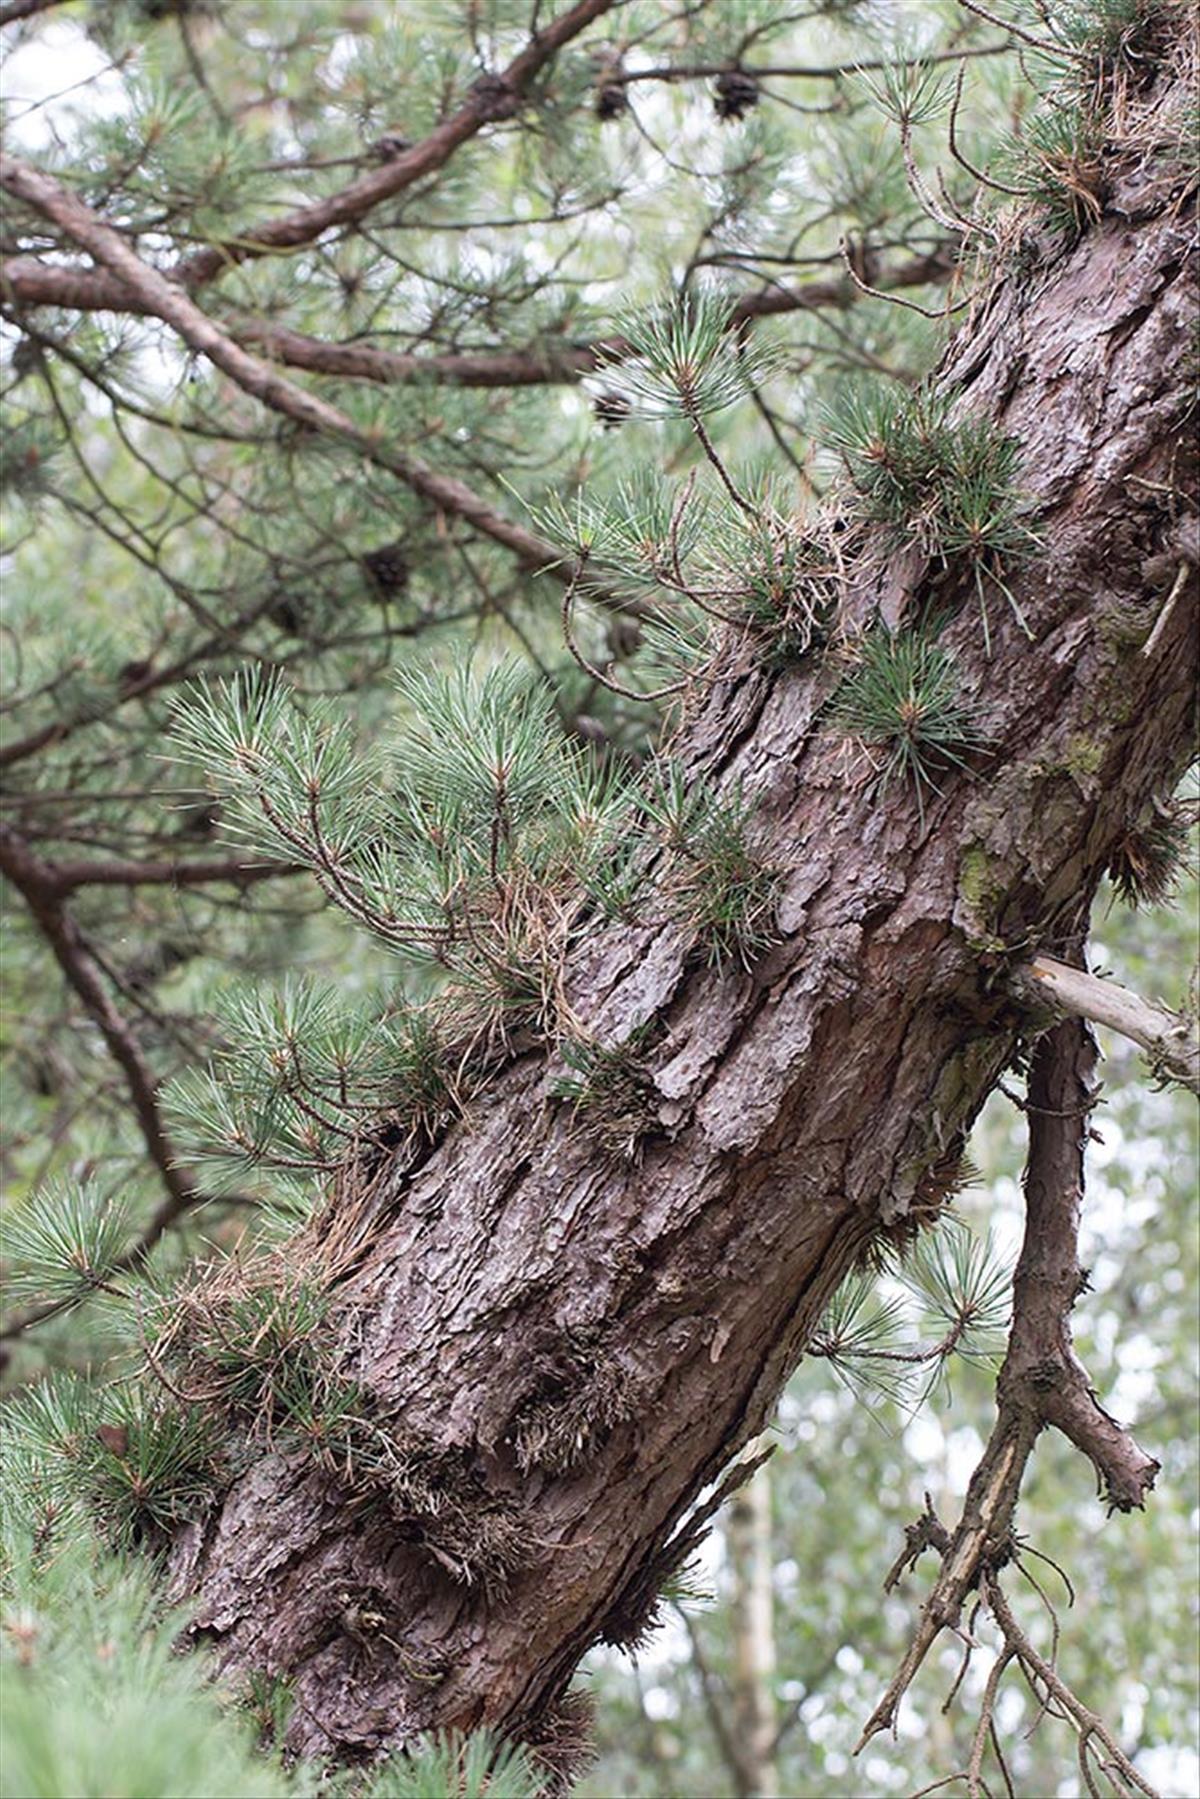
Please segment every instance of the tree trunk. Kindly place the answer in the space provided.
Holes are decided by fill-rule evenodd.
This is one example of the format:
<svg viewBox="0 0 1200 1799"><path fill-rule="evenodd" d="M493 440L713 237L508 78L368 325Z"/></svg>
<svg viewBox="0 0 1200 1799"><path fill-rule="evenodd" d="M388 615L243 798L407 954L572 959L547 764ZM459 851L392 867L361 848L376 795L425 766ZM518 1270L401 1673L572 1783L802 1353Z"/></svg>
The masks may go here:
<svg viewBox="0 0 1200 1799"><path fill-rule="evenodd" d="M496 1726L566 1763L581 1725L564 1693L588 1646L634 1640L652 1616L655 1590L690 1545L688 1508L764 1423L836 1286L882 1231L901 1233L943 1196L968 1129L1029 1023L1007 986L1013 960L1075 938L1114 843L1152 797L1170 788L1189 752L1196 681L1195 522L1186 518L1196 284L1192 203L1150 192L1134 170L1114 182L1105 218L1069 249L1043 253L1029 235L951 345L939 379L960 413L985 414L1018 440L1042 553L1004 574L1033 632L1027 639L998 588L990 588L991 655L985 654L975 585L867 539L853 556L847 606L852 622L897 617L922 596L958 606L945 632L990 743L971 774L954 772L920 812L907 787L873 795L818 718L838 675L831 661L771 674L748 665L711 684L675 746L694 776L716 787L739 781L755 802L764 853L787 871L777 945L748 971L699 966L677 925L602 925L572 956L566 980L572 1010L606 1043L653 1019L661 1127L637 1162L605 1155L549 1091L547 1049L514 1053L460 1123L413 1165L397 1164L355 1214L362 1247L336 1290L343 1347L407 1473L386 1504L366 1504L300 1452L265 1455L233 1481L218 1507L174 1545L174 1581L227 1670L289 1676L296 1699L289 1735L296 1750L363 1755L432 1727Z"/></svg>
<svg viewBox="0 0 1200 1799"><path fill-rule="evenodd" d="M740 1799L776 1799L779 1789L775 1757L776 1713L774 1691L776 1664L774 1629L774 1572L770 1470L764 1463L735 1496L729 1507L724 1538L733 1576L731 1623L733 1638L733 1715L739 1761L735 1771Z"/></svg>

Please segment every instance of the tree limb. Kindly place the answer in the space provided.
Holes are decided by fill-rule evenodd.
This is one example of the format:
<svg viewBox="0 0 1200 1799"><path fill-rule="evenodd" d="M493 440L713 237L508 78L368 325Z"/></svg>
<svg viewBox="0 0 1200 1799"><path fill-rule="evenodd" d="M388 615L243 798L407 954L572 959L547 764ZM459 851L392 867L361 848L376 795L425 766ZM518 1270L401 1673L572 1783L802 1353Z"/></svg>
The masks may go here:
<svg viewBox="0 0 1200 1799"><path fill-rule="evenodd" d="M193 886L227 882L242 887L262 881L307 872L305 865L278 861L248 860L235 856L192 861L168 859L140 861L119 859L59 861L43 864L47 892L59 898L84 886L141 886L150 885Z"/></svg>
<svg viewBox="0 0 1200 1799"><path fill-rule="evenodd" d="M358 222L380 203L396 196L446 164L457 149L489 124L514 117L533 80L563 47L620 2L616 0L578 0L577 4L531 36L524 49L497 75L486 75L474 85L464 105L419 142L326 198L269 220L185 258L172 273L189 291L202 286L241 262L311 243L336 226Z"/></svg>
<svg viewBox="0 0 1200 1799"><path fill-rule="evenodd" d="M918 59L868 60L847 64L807 65L755 65L738 62L738 71L756 80L771 79L840 80L866 72L913 66ZM672 82L716 77L729 72L729 61L715 63L670 64L629 71L614 69L605 73L606 84L623 86L652 81ZM960 47L921 56L919 62L922 67L953 61L958 62L1008 53L1014 48L1011 39L985 45Z"/></svg>
<svg viewBox="0 0 1200 1799"><path fill-rule="evenodd" d="M475 83L463 105L420 141L322 200L292 210L181 259L170 272L170 279L189 291L200 288L242 262L310 244L334 227L359 222L377 205L399 194L445 165L461 145L477 135L486 125L514 117L529 86L560 49L623 0L579 0L575 6L530 36L525 48L497 75L486 75ZM9 5L2 21L23 16Z"/></svg>
<svg viewBox="0 0 1200 1799"><path fill-rule="evenodd" d="M1001 1412L1026 1413L1061 1430L1093 1463L1110 1509L1140 1510L1160 1468L1100 1406L1071 1344L1070 1311L1088 1283L1078 1257L1078 1234L1082 1208L1088 1103L1094 1095L1095 1043L1084 1021L1069 1018L1045 1035L1035 1048L1029 1079L1029 1154L1025 1172L1026 1232L1014 1279L1013 1318L1008 1350L997 1388Z"/></svg>
<svg viewBox="0 0 1200 1799"><path fill-rule="evenodd" d="M277 323L234 312L222 322L234 343L256 347L272 362L330 376L386 384L412 383L485 389L573 383L623 359L629 347L619 335L582 343L548 342L540 346L510 351L462 351L422 354L392 351L360 343L330 343ZM50 305L80 311L104 310L139 316L159 316L145 294L108 272L48 264L33 256L12 257L0 270L0 294L14 306ZM758 318L829 308L844 309L858 301L858 291L850 280L838 276L793 287L779 285L742 297L731 314L732 326ZM898 263L878 273L875 284L881 292L944 282L953 270L953 260L942 248Z"/></svg>
<svg viewBox="0 0 1200 1799"><path fill-rule="evenodd" d="M1015 1555L1013 1520L1028 1458L1043 1427L1052 1423L1092 1460L1111 1509L1140 1509L1160 1467L1098 1403L1072 1345L1069 1314L1086 1281L1077 1257L1089 1102L1094 1093L1095 1044L1084 1022L1070 1018L1042 1037L1034 1052L1029 1081L1029 1154L1025 1173L1026 1229L1014 1278L1012 1323L1006 1357L997 1382L997 1417L985 1451L971 1479L958 1526L942 1551L942 1566L922 1612L912 1643L855 1747L857 1754L878 1732L893 1726L900 1702L943 1628L957 1629L965 1597Z"/></svg>
<svg viewBox="0 0 1200 1799"><path fill-rule="evenodd" d="M1146 1050L1155 1073L1161 1079L1174 1081L1200 1096L1200 1023L1196 1018L1147 1001L1124 986L1040 954L1017 973L1016 984L1022 996L1051 1007L1057 1013L1102 1024Z"/></svg>
<svg viewBox="0 0 1200 1799"><path fill-rule="evenodd" d="M297 385L240 347L172 280L141 260L119 235L59 181L10 156L0 154L0 187L38 210L141 296L147 310L172 327L190 348L207 358L246 392L277 413L355 446L368 460L392 474L443 513L463 518L477 530L510 550L528 567L553 571L559 580L570 580L570 571L555 545L500 514L457 478L439 473L421 461L385 446L376 434L359 428L347 414Z"/></svg>

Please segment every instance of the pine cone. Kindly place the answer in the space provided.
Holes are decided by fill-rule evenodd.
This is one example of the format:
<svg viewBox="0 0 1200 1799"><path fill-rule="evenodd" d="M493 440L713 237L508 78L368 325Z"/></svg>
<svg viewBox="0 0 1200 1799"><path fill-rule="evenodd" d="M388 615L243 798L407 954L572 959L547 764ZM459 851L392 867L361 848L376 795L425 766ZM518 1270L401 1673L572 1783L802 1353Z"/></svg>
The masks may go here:
<svg viewBox="0 0 1200 1799"><path fill-rule="evenodd" d="M717 117L725 121L739 120L758 103L760 92L758 84L754 77L740 70L731 70L720 74L715 83L714 108Z"/></svg>
<svg viewBox="0 0 1200 1799"><path fill-rule="evenodd" d="M367 553L362 559L362 564L371 585L380 599L385 600L392 598L403 592L407 586L410 575L410 565L399 542L394 542Z"/></svg>
<svg viewBox="0 0 1200 1799"><path fill-rule="evenodd" d="M117 670L117 685L123 693L135 689L148 680L153 671L152 660L139 658L128 661Z"/></svg>
<svg viewBox="0 0 1200 1799"><path fill-rule="evenodd" d="M625 87L622 82L609 79L603 82L598 88L594 107L595 115L602 123L616 118L629 110L629 102Z"/></svg>
<svg viewBox="0 0 1200 1799"><path fill-rule="evenodd" d="M406 152L411 146L411 142L398 132L387 131L367 146L367 153L373 161L383 164L394 160Z"/></svg>
<svg viewBox="0 0 1200 1799"><path fill-rule="evenodd" d="M632 410L631 403L622 395L609 389L594 395L592 402L592 409L595 417L605 431L617 430L630 415Z"/></svg>
<svg viewBox="0 0 1200 1799"><path fill-rule="evenodd" d="M295 598L285 591L281 591L266 611L266 616L270 623L283 633L295 637L302 635L304 626L304 611Z"/></svg>
<svg viewBox="0 0 1200 1799"><path fill-rule="evenodd" d="M199 803L185 804L178 808L180 820L175 835L206 840L214 835L222 816L220 804L215 801L204 801Z"/></svg>
<svg viewBox="0 0 1200 1799"><path fill-rule="evenodd" d="M10 366L13 373L18 379L40 367L42 362L42 348L34 339L22 337L13 349Z"/></svg>
<svg viewBox="0 0 1200 1799"><path fill-rule="evenodd" d="M498 120L511 117L520 107L520 98L503 76L489 72L480 76L472 85L470 91L488 118Z"/></svg>

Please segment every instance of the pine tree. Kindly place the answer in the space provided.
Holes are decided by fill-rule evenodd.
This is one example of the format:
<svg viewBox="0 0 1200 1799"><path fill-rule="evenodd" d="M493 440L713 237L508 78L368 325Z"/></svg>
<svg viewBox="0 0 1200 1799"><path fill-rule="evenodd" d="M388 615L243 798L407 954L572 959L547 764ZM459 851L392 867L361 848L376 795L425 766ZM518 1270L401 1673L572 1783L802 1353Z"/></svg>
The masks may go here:
<svg viewBox="0 0 1200 1799"><path fill-rule="evenodd" d="M1114 1508L1141 1505L1157 1465L1098 1410L1061 1342L1054 1397L1039 1392L1048 1332L1074 1302L1074 1240L1045 1202L1082 1184L1078 1134L1092 1097L1085 1027L1115 1002L1078 967L1100 877L1160 894L1181 837L1172 803L1194 703L1193 363L1183 332L1196 178L1185 145L1195 29L1170 0L1106 0L1012 26L973 6L953 30L872 58L860 8L833 0L806 22L754 5L537 8L493 4L388 23L335 3L248 34L221 7L99 7L78 40L124 68L121 108L82 116L52 150L21 142L0 169L14 248L4 279L16 627L0 860L30 952L17 980L33 994L56 965L65 997L59 1026L13 1051L26 1091L10 1248L23 1342L101 1307L117 1383L36 1386L17 1430L27 1499L16 1538L38 1552L79 1517L119 1556L154 1552L229 1681L287 1686L273 1729L301 1755L359 1758L487 1724L520 1750L445 1740L430 1781L570 1780L586 1750L586 1709L567 1685L590 1644L638 1642L806 1347L854 1378L898 1355L863 1266L906 1267L946 1326L923 1365L997 1348L999 1277L977 1247L937 1235L982 1102L1014 1063L1030 1079L1030 1224L977 1514L912 1540L947 1552L927 1622L954 1624L976 1591L1006 1632L1005 1566L1025 1458L1048 1421L1093 1459ZM1188 1022L1128 997L1116 1005L1163 1077L1197 1081ZM1011 56L1010 37L1039 58L1049 119L996 139ZM635 244L665 235L672 265L611 266L602 220ZM47 534L82 590L44 605ZM1028 1646L1010 1652L1087 1734ZM869 1728L889 1723L912 1670L907 1661ZM830 114L797 138L789 96ZM347 954L335 913L369 946Z"/></svg>

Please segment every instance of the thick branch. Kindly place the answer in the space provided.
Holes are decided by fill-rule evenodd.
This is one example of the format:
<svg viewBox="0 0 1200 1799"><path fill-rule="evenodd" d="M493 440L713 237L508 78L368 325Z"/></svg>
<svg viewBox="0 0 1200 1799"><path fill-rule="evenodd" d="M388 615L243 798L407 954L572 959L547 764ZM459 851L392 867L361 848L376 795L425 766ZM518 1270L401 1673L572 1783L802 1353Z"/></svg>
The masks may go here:
<svg viewBox="0 0 1200 1799"><path fill-rule="evenodd" d="M1017 975L1018 988L1022 995L1065 1015L1101 1024L1145 1049L1157 1076L1177 1082L1200 1097L1200 1020L1148 1001L1123 986L1040 954Z"/></svg>
<svg viewBox="0 0 1200 1799"><path fill-rule="evenodd" d="M148 860L96 859L60 860L43 864L47 893L60 898L83 886L118 886L127 887L161 885L177 887L229 883L243 887L263 881L307 872L306 865L234 857L198 860L174 859Z"/></svg>
<svg viewBox="0 0 1200 1799"><path fill-rule="evenodd" d="M292 382L244 350L222 330L170 279L144 262L129 247L125 240L60 182L9 156L0 154L0 187L37 209L142 297L147 311L171 326L194 351L204 355L245 391L276 412L355 446L366 459L391 473L443 513L463 518L474 528L514 552L527 567L552 569L559 579L570 579L555 545L501 515L458 479L435 471L417 459L383 446L376 434L360 429L345 413Z"/></svg>
<svg viewBox="0 0 1200 1799"><path fill-rule="evenodd" d="M258 321L239 315L230 327L241 342L252 343L282 363L320 373L387 384L410 382L486 388L572 383L624 360L631 351L624 337L611 336L580 344L548 344L527 350L460 352L433 354L399 353L356 344L330 344L270 322ZM777 283L764 291L746 295L735 305L730 318L731 328L755 319L823 309L844 310L858 302L861 295L849 279L832 278L789 287ZM948 252L942 249L898 263L877 275L880 291L945 283L955 266ZM23 259L13 290L33 296L41 284L24 273L30 259Z"/></svg>
<svg viewBox="0 0 1200 1799"><path fill-rule="evenodd" d="M460 110L438 124L426 138L328 197L247 229L237 239L227 240L188 257L173 271L188 289L196 289L244 261L311 243L333 228L362 220L375 206L399 194L444 166L458 148L488 125L517 115L523 95L554 56L594 21L613 9L621 0L578 0L578 4L532 34L525 48L498 75L481 78Z"/></svg>
<svg viewBox="0 0 1200 1799"><path fill-rule="evenodd" d="M792 64L760 65L738 62L738 71L757 80L770 79L840 80L863 73L896 68L897 60L863 60L851 64L801 65ZM636 70L613 69L605 74L606 84L621 85L649 82L670 82L713 78L729 72L729 61L719 63L671 64ZM992 44L960 47L920 56L921 66L989 57L1010 52L1013 47L1011 39ZM900 67L912 66L914 59L899 62Z"/></svg>
<svg viewBox="0 0 1200 1799"><path fill-rule="evenodd" d="M553 343L519 350L428 353L396 352L361 343L330 343L274 322L233 313L221 322L235 344L255 347L273 362L329 376L387 384L447 385L485 389L571 383L623 359L629 349L623 337L612 336L585 343ZM31 256L13 257L0 270L0 294L14 306L51 305L73 310L101 310L155 317L158 311L142 292L110 273L51 265ZM838 277L790 287L779 285L742 297L732 313L731 324L798 311L848 308L862 297L851 280ZM945 282L954 266L948 252L940 250L900 262L876 274L874 284L882 292Z"/></svg>
<svg viewBox="0 0 1200 1799"><path fill-rule="evenodd" d="M45 263L35 256L21 255L0 262L0 298L14 307L46 305L81 311L107 311L152 317L152 310L143 298L116 277L94 269Z"/></svg>
<svg viewBox="0 0 1200 1799"><path fill-rule="evenodd" d="M1069 1314L1087 1282L1078 1255L1088 1111L1094 1099L1095 1044L1084 1021L1069 1018L1046 1034L1035 1048L1029 1079L1029 1156L1025 1174L1026 1232L1014 1280L1013 1321L1006 1360L997 1385L1000 1413L1026 1414L1060 1429L1094 1464L1110 1509L1140 1509L1160 1465L1138 1449L1126 1431L1101 1408L1073 1348Z"/></svg>
<svg viewBox="0 0 1200 1799"><path fill-rule="evenodd" d="M524 49L500 73L477 81L463 105L417 144L321 200L250 227L238 237L214 244L181 260L169 274L190 291L206 284L242 262L311 243L335 227L356 223L382 202L391 199L446 165L457 149L489 124L516 116L523 96L556 53L599 18L620 4L622 0L579 0L575 6L533 34ZM5 21L25 16L12 5L5 8Z"/></svg>

